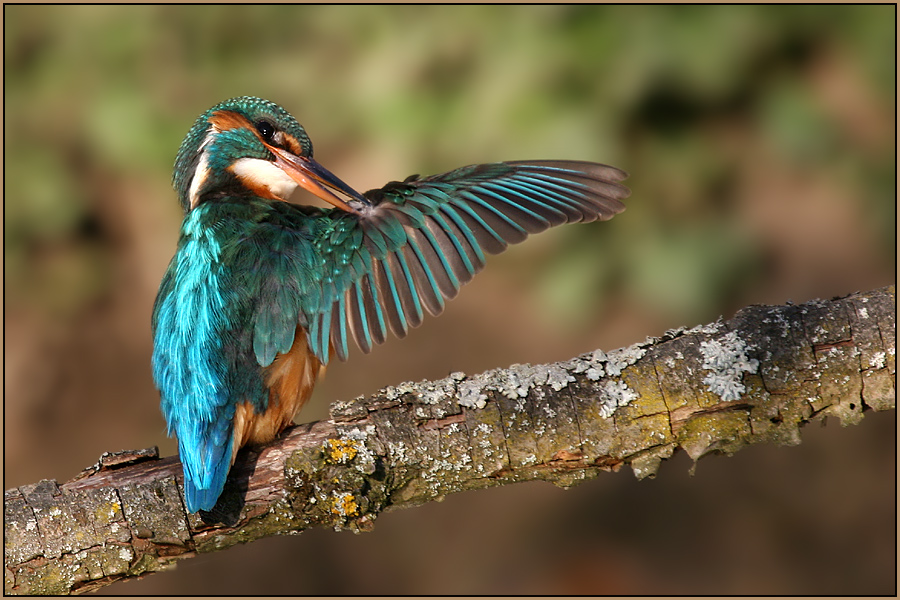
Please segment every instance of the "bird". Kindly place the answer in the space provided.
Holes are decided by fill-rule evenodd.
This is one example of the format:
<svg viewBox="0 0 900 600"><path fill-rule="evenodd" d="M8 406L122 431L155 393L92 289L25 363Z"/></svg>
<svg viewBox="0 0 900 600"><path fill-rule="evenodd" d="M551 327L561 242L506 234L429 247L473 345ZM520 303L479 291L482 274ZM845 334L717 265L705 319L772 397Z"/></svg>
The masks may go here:
<svg viewBox="0 0 900 600"><path fill-rule="evenodd" d="M485 264L486 255L498 253L536 233L561 224L607 220L624 210L626 172L603 164L572 160L523 160L471 165L428 177L415 175L360 194L314 160L310 136L292 115L277 103L246 95L218 103L197 118L177 152L172 182L184 214L176 249L162 280L152 311L152 370L169 436L176 436L183 470L185 506L190 513L214 510L240 447L271 442L286 428L310 397L317 380L331 359L346 360L352 345L367 353L391 334L402 338L428 314L436 315ZM296 202L290 196L299 187L325 201L327 208Z"/></svg>

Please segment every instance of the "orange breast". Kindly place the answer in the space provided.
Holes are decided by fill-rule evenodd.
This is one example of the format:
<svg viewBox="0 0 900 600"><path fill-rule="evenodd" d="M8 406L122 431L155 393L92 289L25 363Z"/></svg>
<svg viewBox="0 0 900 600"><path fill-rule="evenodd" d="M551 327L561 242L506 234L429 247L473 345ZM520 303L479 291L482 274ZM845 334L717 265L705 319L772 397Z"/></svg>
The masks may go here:
<svg viewBox="0 0 900 600"><path fill-rule="evenodd" d="M234 441L232 463L239 448L247 444L258 444L270 442L286 427L291 424L293 418L310 398L317 379L325 369L308 347L305 329L298 326L292 347L287 353L277 355L273 363L264 369L264 381L269 390L269 402L267 410L258 414L252 404L247 402L238 405L234 416Z"/></svg>

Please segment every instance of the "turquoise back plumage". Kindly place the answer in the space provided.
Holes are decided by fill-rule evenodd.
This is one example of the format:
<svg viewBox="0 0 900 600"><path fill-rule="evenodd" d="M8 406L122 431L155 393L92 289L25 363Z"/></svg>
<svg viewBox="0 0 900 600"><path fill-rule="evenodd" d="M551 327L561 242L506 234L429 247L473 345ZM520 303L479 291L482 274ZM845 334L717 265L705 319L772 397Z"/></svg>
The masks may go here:
<svg viewBox="0 0 900 600"><path fill-rule="evenodd" d="M271 401L263 370L291 349L296 331L305 331L310 351L325 365L335 356L345 359L353 342L365 353L385 340L390 330L399 338L423 321L425 312L436 315L485 264L485 258L554 225L608 219L623 210L628 191L620 182L627 175L614 167L578 161L525 161L476 165L425 178L412 177L363 194L368 204L355 211L302 206L242 193L227 176L191 209L190 180L183 172L200 169L196 148L215 141L205 138L202 116L178 153L175 184L186 213L176 254L164 277L153 312L154 353L153 368L169 430L177 434L185 475L185 495L188 511L211 510L221 492L231 463L235 406L248 401L261 414ZM219 168L206 156L210 177ZM244 153L236 142L227 147Z"/></svg>

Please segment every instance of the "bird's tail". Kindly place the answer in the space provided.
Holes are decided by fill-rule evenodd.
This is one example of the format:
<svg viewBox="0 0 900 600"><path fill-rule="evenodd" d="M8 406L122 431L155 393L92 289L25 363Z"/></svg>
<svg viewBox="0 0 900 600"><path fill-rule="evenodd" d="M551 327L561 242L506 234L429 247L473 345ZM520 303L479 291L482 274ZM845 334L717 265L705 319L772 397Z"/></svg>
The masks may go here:
<svg viewBox="0 0 900 600"><path fill-rule="evenodd" d="M233 437L229 423L227 437L217 440L204 436L199 444L191 444L179 436L179 453L182 461L184 473L184 492L187 508L190 513L195 513L200 510L209 511L215 506L223 490L233 459Z"/></svg>

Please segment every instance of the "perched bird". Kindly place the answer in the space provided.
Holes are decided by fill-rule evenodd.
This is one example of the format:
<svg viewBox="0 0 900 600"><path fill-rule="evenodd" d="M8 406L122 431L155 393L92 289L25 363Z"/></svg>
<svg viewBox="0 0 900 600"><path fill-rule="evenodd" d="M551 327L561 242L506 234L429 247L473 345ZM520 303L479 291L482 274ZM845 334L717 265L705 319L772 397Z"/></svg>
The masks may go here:
<svg viewBox="0 0 900 600"><path fill-rule="evenodd" d="M554 160L517 161L475 165L424 178L413 176L361 195L313 160L312 145L304 129L282 106L254 97L236 97L214 106L197 119L178 151L172 181L185 214L175 255L164 276L153 308L153 371L169 433L176 433L183 468L186 506L190 512L213 509L240 446L271 441L286 427L310 396L321 370L334 356L345 360L352 339L364 353L385 340L389 330L399 337L422 322L425 312L436 315L484 265L485 257L557 224L610 219L623 210L629 191L620 182L627 174L617 168L589 162ZM327 209L286 202L299 185L335 207Z"/></svg>

